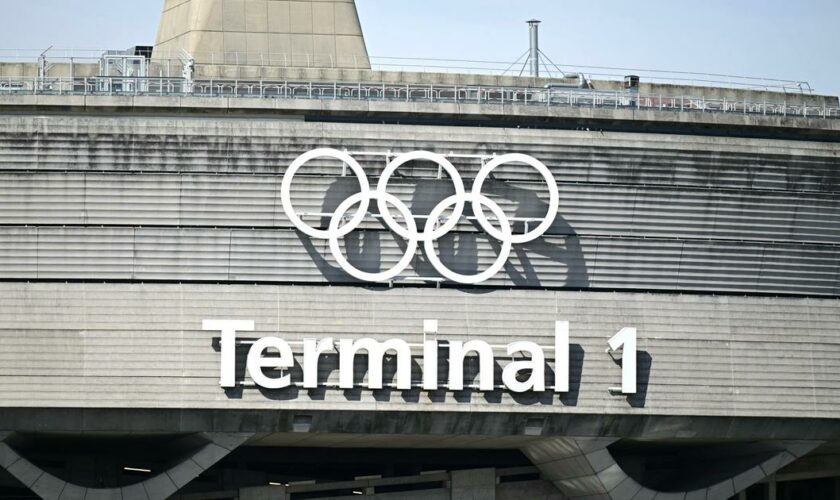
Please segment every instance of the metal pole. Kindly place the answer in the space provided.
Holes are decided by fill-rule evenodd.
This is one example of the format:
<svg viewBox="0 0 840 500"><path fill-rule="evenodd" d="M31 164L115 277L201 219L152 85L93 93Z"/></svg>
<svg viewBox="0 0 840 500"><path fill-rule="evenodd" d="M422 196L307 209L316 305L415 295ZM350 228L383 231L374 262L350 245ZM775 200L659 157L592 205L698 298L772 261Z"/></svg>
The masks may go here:
<svg viewBox="0 0 840 500"><path fill-rule="evenodd" d="M539 25L541 21L534 19L528 21L530 36L530 51L529 60L531 64L531 76L536 78L539 77L540 65L539 36Z"/></svg>

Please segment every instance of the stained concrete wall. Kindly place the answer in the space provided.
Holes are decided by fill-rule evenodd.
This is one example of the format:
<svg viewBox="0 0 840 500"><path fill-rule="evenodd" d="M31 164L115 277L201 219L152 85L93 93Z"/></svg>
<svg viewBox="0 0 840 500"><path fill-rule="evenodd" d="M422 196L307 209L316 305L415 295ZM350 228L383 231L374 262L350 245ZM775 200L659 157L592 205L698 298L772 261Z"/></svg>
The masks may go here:
<svg viewBox="0 0 840 500"><path fill-rule="evenodd" d="M834 143L545 130L304 123L261 119L53 117L7 116L0 137L2 192L8 204L0 206L0 241L17 251L0 256L0 270L5 278L144 281L173 280L192 282L350 284L358 283L336 265L324 241L301 239L287 218L275 191L287 167L299 154L319 146L361 151L409 151L417 149L475 154L530 153L545 162L559 183L563 201L555 223L541 242L518 247L508 266L482 286L616 290L769 293L836 296L839 288L837 244L840 239L840 215L835 194L840 188ZM296 210L312 213L332 212L357 186L327 162L313 162L296 182ZM496 193L507 213L540 217L546 212L544 180L530 166L513 165L498 170ZM498 256L490 238L467 223L453 231L461 243L441 242L439 252L451 267L468 274L487 268ZM399 244L379 224L362 226L363 239L344 242L355 266L383 270L402 256ZM429 212L429 199L441 199L453 188L433 170L417 170L408 183L391 188L421 215ZM438 277L421 252L403 276ZM360 156L370 181L375 182L384 167L383 157ZM480 166L479 159L454 160L464 179L474 178Z"/></svg>
<svg viewBox="0 0 840 500"><path fill-rule="evenodd" d="M0 292L0 406L12 408L126 408L378 412L518 413L598 415L695 416L834 419L840 409L840 344L835 334L840 315L838 300L696 296L650 294L500 290L479 294L468 291L428 289L367 289L356 287L255 286L117 284L3 283ZM482 339L497 347L497 371L510 361L502 346L517 339L552 347L555 320L571 321L571 389L567 394L537 393L515 395L500 389L489 393L474 391L346 391L335 388L338 375L335 355L319 363L323 391L307 391L296 387L271 392L245 387L228 392L219 387L218 333L201 331L203 319L255 319L257 332L241 334L246 340L275 334L291 342L323 337L388 339L396 336L419 346L423 341L423 319L439 319L441 340ZM607 388L621 384L621 368L605 352L607 339L627 325L638 328L639 394L629 397L612 395ZM357 359L357 376L365 374L362 357ZM244 376L244 351L240 353L240 377ZM414 380L420 381L420 366L414 366ZM299 367L292 374L300 382ZM466 375L472 381L474 367Z"/></svg>

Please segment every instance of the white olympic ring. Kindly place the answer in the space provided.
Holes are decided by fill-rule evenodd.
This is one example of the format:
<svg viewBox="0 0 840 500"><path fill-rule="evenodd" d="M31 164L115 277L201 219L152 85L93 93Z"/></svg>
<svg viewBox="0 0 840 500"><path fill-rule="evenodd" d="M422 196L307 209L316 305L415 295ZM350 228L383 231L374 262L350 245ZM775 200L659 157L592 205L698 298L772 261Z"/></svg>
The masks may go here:
<svg viewBox="0 0 840 500"><path fill-rule="evenodd" d="M445 156L427 151L416 151L396 156L385 168L375 190L371 190L367 177L359 163L347 153L335 149L321 148L304 153L291 164L284 177L281 186L281 199L285 213L295 227L312 238L328 241L331 253L341 268L350 275L362 281L375 282L389 281L404 271L416 254L419 243L423 243L426 257L442 277L461 284L476 284L491 278L503 268L509 258L513 244L524 244L543 236L554 222L559 208L559 193L555 179L544 164L531 156L520 154L507 154L493 158L481 168L474 182L471 192L466 193L460 173ZM358 179L360 191L343 201L333 214L327 230L319 230L304 223L293 207L291 200L291 183L297 171L308 162L317 158L330 158L342 161L351 169ZM513 162L524 163L536 169L546 181L549 193L548 210L541 223L535 228L520 235L513 235L509 219L498 204L481 193L484 183L492 171L501 165ZM371 200L376 200L382 221L388 228L406 241L407 249L400 261L391 269L377 273L369 273L352 266L341 251L339 240L359 227L367 214ZM466 202L470 202L478 224L488 235L502 243L498 257L489 269L474 275L465 275L454 272L444 265L437 255L434 242L455 228L462 216ZM419 233L415 217L403 202L387 192L388 182L397 169L406 163L415 160L427 160L435 163L447 173L453 182L455 193L435 206L427 218L423 231ZM393 205L405 221L405 228L391 215L388 205ZM483 207L488 208L499 222L499 230L486 217ZM358 211L342 227L346 212L359 203ZM448 207L453 207L452 213L442 225L441 218Z"/></svg>
<svg viewBox="0 0 840 500"><path fill-rule="evenodd" d="M295 174L303 165L315 158L327 157L340 160L347 164L357 177L359 182L362 193L370 192L368 179L359 163L347 153L333 149L322 148L310 151L298 157L289 167L283 179L281 186L281 200L285 213L296 228L312 238L327 240L333 235L328 231L315 229L304 223L297 214L293 207L291 200L291 184ZM369 206L369 198L365 198L356 214L344 227L335 234L336 238L342 237L351 232L362 223Z"/></svg>
<svg viewBox="0 0 840 500"><path fill-rule="evenodd" d="M465 201L471 201L475 204L482 204L488 206L497 218L502 229L501 234L503 238L496 238L503 242L502 247L497 259L493 265L483 272L475 275L463 275L450 270L440 260L435 250L433 240L425 240L424 245L424 250L429 261L442 276L452 281L464 284L473 284L485 281L499 272L508 260L512 247L512 230L507 217L498 205L488 198L479 194L471 193L464 196ZM458 201L456 195L446 199L432 210L426 224L425 231L428 232L436 220L449 206Z"/></svg>
<svg viewBox="0 0 840 500"><path fill-rule="evenodd" d="M472 193L477 196L481 194L481 189L486 179L493 170L502 164L514 162L522 162L534 167L544 178L548 186L550 197L548 210L543 222L534 229L522 235L512 236L511 240L513 244L523 244L534 240L544 235L553 223L559 208L559 194L555 179L545 165L535 158L522 154L507 154L495 158L489 162L481 169L474 182ZM481 227L497 240L506 241L504 235L496 230L487 220L477 199L473 199L473 206L474 214Z"/></svg>
<svg viewBox="0 0 840 500"><path fill-rule="evenodd" d="M381 202L390 203L396 207L406 221L409 233L416 234L416 223L408 207L392 194L376 191L371 191L366 193L362 192L352 195L337 208L335 214L330 221L328 232L330 233L329 242L331 253L339 264L348 274L362 281L376 282L387 281L397 276L409 265L417 250L417 238L407 239L407 251L401 260L390 270L378 273L368 273L360 270L351 265L344 256L339 246L339 236L338 225L346 211L355 204L370 199L376 199Z"/></svg>
<svg viewBox="0 0 840 500"><path fill-rule="evenodd" d="M379 199L378 207L387 226L404 239L414 239L425 242L438 239L454 229L462 216L465 203L465 192L462 180L454 166L444 156L424 151L415 151L397 157L387 165L381 176L377 186L377 191L386 193L388 183L391 177L398 168L407 162L420 159L428 160L436 163L444 169L450 176L454 185L456 199L455 208L445 224L431 231L424 230L424 234L411 233L404 230L391 216L383 199Z"/></svg>

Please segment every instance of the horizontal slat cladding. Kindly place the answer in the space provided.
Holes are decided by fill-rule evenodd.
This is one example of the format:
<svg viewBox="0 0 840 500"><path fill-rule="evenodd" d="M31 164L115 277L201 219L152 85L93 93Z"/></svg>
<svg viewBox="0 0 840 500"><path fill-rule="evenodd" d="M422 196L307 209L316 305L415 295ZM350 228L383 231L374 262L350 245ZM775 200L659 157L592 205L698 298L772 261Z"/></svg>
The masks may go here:
<svg viewBox="0 0 840 500"><path fill-rule="evenodd" d="M280 176L112 174L36 174L0 174L0 224L29 225L84 225L189 226L232 227L291 227L279 198ZM840 243L840 196L828 193L785 193L755 190L717 190L646 186L621 186L585 183L561 183L559 215L548 234L619 235ZM360 189L355 177L301 176L294 181L293 208L300 214L332 214L341 202ZM499 203L509 217L544 217L547 206L547 190L544 184L487 182L485 192ZM389 191L407 204L416 216L428 215L433 206L455 192L450 180L435 180L433 174L418 178L398 178L389 183ZM305 222L325 229L329 217L308 217ZM457 229L463 231L475 230L474 224L462 223ZM363 228L382 228L382 224L372 219ZM374 201L368 210L379 213ZM426 221L418 217L417 224L421 227Z"/></svg>
<svg viewBox="0 0 840 500"><path fill-rule="evenodd" d="M280 202L279 183L289 163L301 153L319 146L365 152L427 150L443 153L482 155L523 152L544 160L557 180L561 198L558 217L545 238L515 248L505 270L484 284L490 286L562 287L836 295L840 292L838 253L840 241L840 159L837 145L817 142L573 131L313 123L231 118L0 116L0 226L0 279L336 283L356 283L336 265L326 242L301 237L292 230ZM340 176L341 166L334 160L311 161L294 181L294 206L313 225L326 228L329 213L359 187L353 175ZM546 209L546 186L533 167L512 163L495 170L483 189L512 217L542 217ZM454 189L433 164L418 161L400 168L388 188L410 206L421 226L432 207ZM473 274L491 265L499 249L475 223L464 221L436 245L444 262L460 273ZM372 217L341 243L351 263L366 271L379 271L398 261L402 247ZM402 277L414 279L439 277L421 251ZM374 186L386 162L383 156L355 153ZM468 188L482 162L476 158L453 158Z"/></svg>
<svg viewBox="0 0 840 500"><path fill-rule="evenodd" d="M459 290L399 289L374 290L351 287L204 285L0 283L0 407L86 407L218 409L317 409L372 411L500 411L761 417L835 418L840 408L840 341L835 334L840 318L839 299L787 298L553 291L496 290L482 295ZM326 356L319 365L320 381L332 386L311 392L299 389L272 391L244 388L241 395L225 393L218 385L219 369L218 332L201 331L202 319L254 319L257 332L239 332L242 340L275 335L293 343L296 353L305 338L402 338L413 345L414 354L419 357L424 319L439 319L439 340L481 339L497 347L497 372L510 361L502 346L519 339L552 347L555 320L570 320L572 390L568 395L455 392L343 391L332 387L337 380L337 355ZM629 399L611 396L606 388L620 384L621 369L604 351L607 339L626 325L638 328L640 396ZM356 358L356 378L360 383L366 379L366 358ZM239 348L237 375L245 378L244 361L248 345ZM386 361L386 381L393 375L393 361ZM474 361L466 369L468 383L474 379ZM442 378L446 373L445 360L437 368ZM420 369L414 366L413 380L420 381ZM299 381L300 366L291 371Z"/></svg>
<svg viewBox="0 0 840 500"><path fill-rule="evenodd" d="M356 283L353 279L337 266L326 241L312 239L290 230L186 228L1 227L0 232L0 276L9 279L251 282ZM840 245L738 242L732 241L590 237L582 236L547 236L542 239L516 248L502 272L485 283L489 286L565 287L584 288L725 291L833 295L839 293ZM443 237L435 246L444 264L460 274L475 274L491 266L498 256L499 244L482 233L458 233ZM385 231L357 231L340 243L351 265L369 272L378 272L395 264L403 254L403 242ZM407 277L432 278L438 276L421 249L403 275Z"/></svg>
<svg viewBox="0 0 840 500"><path fill-rule="evenodd" d="M134 171L151 172L280 173L299 154L319 146L358 151L408 151L423 149L446 153L481 154L525 152L545 161L560 182L594 182L636 184L652 184L826 192L837 192L840 187L840 162L835 145L814 142L591 132L414 126L304 123L263 120L143 117L36 117L0 116L0 170ZM539 178L531 168L510 166L500 178L507 180L535 180ZM384 165L381 157L358 157L369 174L378 175ZM453 161L470 178L480 166L476 160ZM329 162L313 163L312 170L335 170Z"/></svg>

